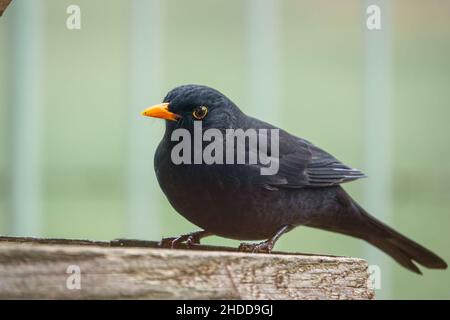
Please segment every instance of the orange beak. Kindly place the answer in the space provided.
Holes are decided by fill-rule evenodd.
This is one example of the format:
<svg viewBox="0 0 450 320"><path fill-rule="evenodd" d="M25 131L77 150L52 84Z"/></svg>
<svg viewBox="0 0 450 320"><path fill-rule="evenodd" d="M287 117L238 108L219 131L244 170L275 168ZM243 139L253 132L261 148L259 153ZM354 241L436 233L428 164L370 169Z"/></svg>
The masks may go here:
<svg viewBox="0 0 450 320"><path fill-rule="evenodd" d="M179 117L177 114L173 113L168 110L169 103L162 103L150 107L146 109L141 113L143 116L159 118L174 121L176 121Z"/></svg>

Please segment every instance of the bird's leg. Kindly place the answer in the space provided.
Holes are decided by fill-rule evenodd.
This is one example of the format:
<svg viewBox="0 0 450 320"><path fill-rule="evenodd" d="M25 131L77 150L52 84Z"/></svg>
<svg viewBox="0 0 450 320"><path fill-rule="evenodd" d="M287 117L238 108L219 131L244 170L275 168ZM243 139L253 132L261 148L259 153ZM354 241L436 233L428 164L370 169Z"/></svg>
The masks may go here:
<svg viewBox="0 0 450 320"><path fill-rule="evenodd" d="M260 243L242 243L240 244L238 249L239 251L257 253L271 253L272 250L276 242L283 234L288 232L294 228L294 226L292 225L284 225L270 238Z"/></svg>
<svg viewBox="0 0 450 320"><path fill-rule="evenodd" d="M202 230L202 231L193 232L188 234L181 235L177 237L175 237L163 238L159 243L161 247L168 248L174 248L179 244L185 242L188 247L192 246L194 244L200 244L200 240L205 237L212 235L210 232Z"/></svg>

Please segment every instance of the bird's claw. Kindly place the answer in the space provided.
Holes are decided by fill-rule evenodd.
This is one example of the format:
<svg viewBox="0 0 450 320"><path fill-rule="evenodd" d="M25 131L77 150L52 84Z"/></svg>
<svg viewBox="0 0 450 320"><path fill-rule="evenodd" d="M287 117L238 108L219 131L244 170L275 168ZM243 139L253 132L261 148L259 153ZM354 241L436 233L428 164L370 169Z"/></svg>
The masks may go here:
<svg viewBox="0 0 450 320"><path fill-rule="evenodd" d="M265 242L257 243L241 243L239 246L238 251L244 252L259 253L271 253L274 246L273 242L271 241L263 241Z"/></svg>
<svg viewBox="0 0 450 320"><path fill-rule="evenodd" d="M167 238L162 238L160 242L159 241L159 246L165 248L175 248L176 246L180 241L178 239L181 237L169 237Z"/></svg>
<svg viewBox="0 0 450 320"><path fill-rule="evenodd" d="M160 242L159 241L159 246L165 248L172 248L170 249L176 248L181 244L184 242L188 248L191 247L196 244L200 244L200 238L194 234L191 234L187 235L183 235L176 237L174 237L162 238Z"/></svg>
<svg viewBox="0 0 450 320"><path fill-rule="evenodd" d="M186 245L189 247L194 246L192 245L200 244L200 238L196 235L191 234L191 236L190 234L186 240Z"/></svg>

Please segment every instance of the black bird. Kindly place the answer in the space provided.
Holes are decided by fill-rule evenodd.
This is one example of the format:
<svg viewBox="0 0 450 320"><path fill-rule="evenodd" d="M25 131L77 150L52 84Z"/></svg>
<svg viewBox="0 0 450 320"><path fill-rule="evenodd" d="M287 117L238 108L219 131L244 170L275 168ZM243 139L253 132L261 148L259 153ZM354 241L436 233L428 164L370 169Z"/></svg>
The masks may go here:
<svg viewBox="0 0 450 320"><path fill-rule="evenodd" d="M161 241L173 247L182 242L189 244L200 243L201 238L211 235L215 235L238 240L266 240L256 244L240 244L240 250L256 252L270 252L280 236L298 226L307 226L344 234L365 240L385 252L406 268L417 273L421 273L415 262L432 269L444 269L448 266L442 258L374 218L346 193L340 184L365 177L363 173L345 165L328 153L308 142L272 125L246 115L228 98L215 89L199 85L184 85L171 90L164 99L163 103L146 109L143 115L167 120L165 133L156 151L154 165L159 184L171 204L180 214L204 230L173 238L166 238ZM227 129L279 129L279 171L274 175L261 175L262 164L174 164L171 158L171 150L178 142L170 139L175 129L183 128L193 133L195 121L201 121L203 130L214 128L223 132Z"/></svg>

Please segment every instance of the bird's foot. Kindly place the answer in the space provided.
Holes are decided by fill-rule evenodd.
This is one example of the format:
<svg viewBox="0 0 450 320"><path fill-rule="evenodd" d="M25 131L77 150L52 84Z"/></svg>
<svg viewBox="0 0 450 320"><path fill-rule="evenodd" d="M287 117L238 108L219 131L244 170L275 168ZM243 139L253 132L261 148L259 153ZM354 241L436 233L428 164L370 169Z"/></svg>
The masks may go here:
<svg viewBox="0 0 450 320"><path fill-rule="evenodd" d="M190 247L195 244L200 244L200 239L194 235L180 235L182 236L174 237L170 237L161 239L160 244L161 247L168 248L175 248L179 246L180 244L185 243L189 247Z"/></svg>
<svg viewBox="0 0 450 320"><path fill-rule="evenodd" d="M191 246L200 244L200 239L209 235L211 235L205 231L200 231L198 232L194 232L189 234L185 234L177 237L170 237L161 239L160 244L159 242L160 247L167 248L175 248L179 247L180 244L185 243L188 248L193 247Z"/></svg>
<svg viewBox="0 0 450 320"><path fill-rule="evenodd" d="M200 244L200 239L198 237L194 236L193 237L192 235L188 237L186 241L187 246L190 247L193 245L198 244Z"/></svg>
<svg viewBox="0 0 450 320"><path fill-rule="evenodd" d="M270 240L266 240L266 241L259 243L241 243L238 248L238 251L244 252L259 253L271 253L274 246L274 242Z"/></svg>
<svg viewBox="0 0 450 320"><path fill-rule="evenodd" d="M272 237L260 243L248 244L250 243L241 243L238 249L238 251L255 253L271 253L274 246L278 239L285 233L293 229L295 227L292 225L283 225L274 233Z"/></svg>

